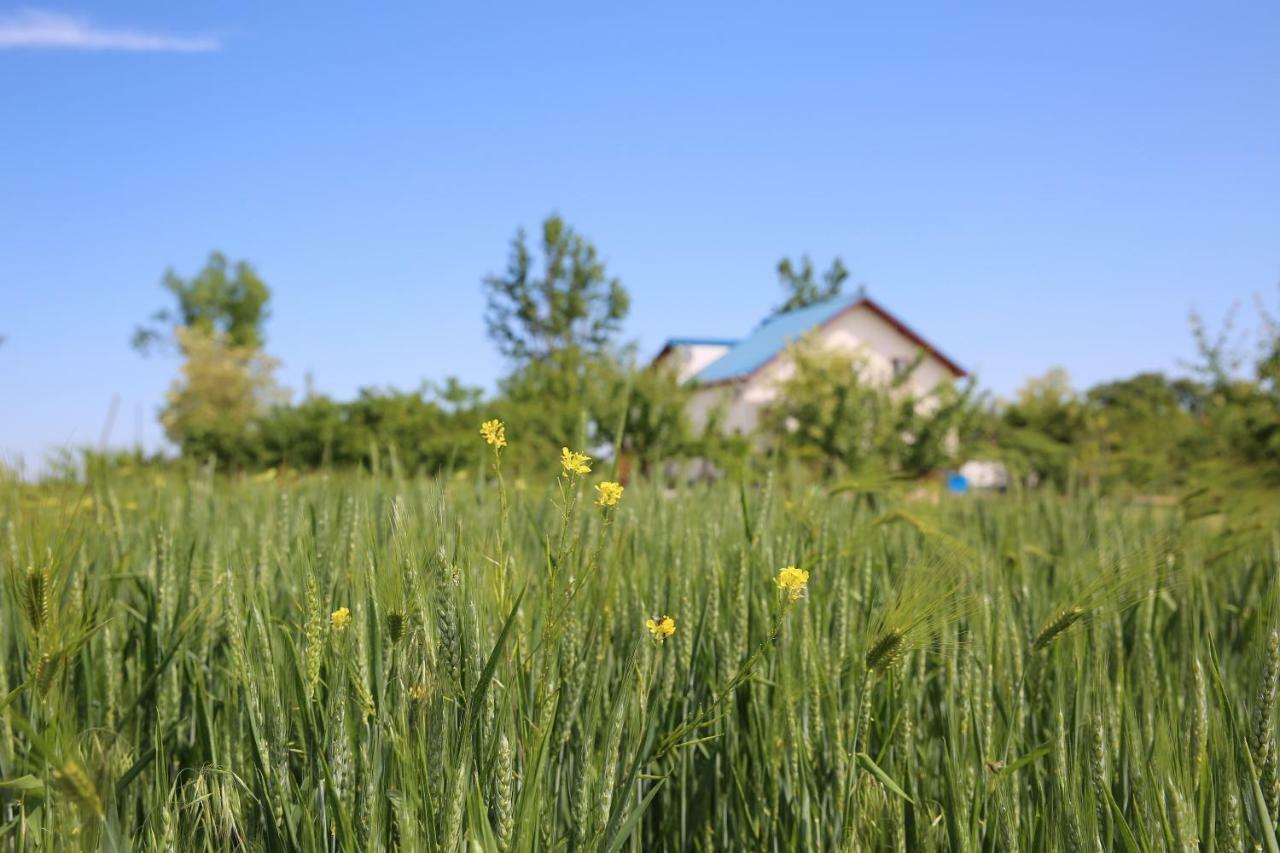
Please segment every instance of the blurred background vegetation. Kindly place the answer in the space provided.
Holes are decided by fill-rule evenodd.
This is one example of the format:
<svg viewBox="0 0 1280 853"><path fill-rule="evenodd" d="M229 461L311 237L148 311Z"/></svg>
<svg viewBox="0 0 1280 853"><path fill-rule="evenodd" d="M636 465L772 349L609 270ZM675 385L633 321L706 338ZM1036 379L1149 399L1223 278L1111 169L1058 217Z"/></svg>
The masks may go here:
<svg viewBox="0 0 1280 853"><path fill-rule="evenodd" d="M248 262L232 262L216 251L191 279L168 271L161 283L171 302L135 332L139 352L176 354L182 361L160 418L178 456L86 452L67 461L54 476L74 476L89 466L206 467L227 471L366 469L449 475L484 465L475 429L482 420L499 416L520 433L508 459L513 470L533 473L554 465L559 446L566 443L622 459L621 475L653 477L673 483L699 472L741 477L784 468L806 478L930 478L973 458L1007 465L1013 487L1067 490L1074 486L1139 495L1178 495L1201 489L1262 495L1280 486L1280 324L1260 298L1256 305L1258 333L1250 340L1237 332L1231 319L1216 333L1194 314L1189 325L1199 356L1177 377L1151 372L1078 390L1061 367L1030 378L1011 400L994 399L974 381L940 390L936 407L860 380L851 356L814 350L795 353L797 368L755 437L725 435L713 419L703 431L692 431L683 414L690 390L665 371L647 366L621 332L630 304L627 289L603 264L594 245L553 213L532 240L523 230L512 239L505 268L484 278L489 335L509 366L492 395L448 377L408 390L368 386L354 400L336 400L307 388L295 397L273 378L278 362L267 353L271 290ZM777 272L786 297L777 310L791 310L839 293L849 273L838 257L817 281L810 259L780 261Z"/></svg>

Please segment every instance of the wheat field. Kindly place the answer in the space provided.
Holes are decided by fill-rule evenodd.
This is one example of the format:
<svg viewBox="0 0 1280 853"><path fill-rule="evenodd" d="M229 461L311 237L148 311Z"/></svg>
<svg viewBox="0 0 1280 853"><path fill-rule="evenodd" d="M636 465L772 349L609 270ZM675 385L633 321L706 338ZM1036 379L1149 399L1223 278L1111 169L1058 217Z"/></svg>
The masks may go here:
<svg viewBox="0 0 1280 853"><path fill-rule="evenodd" d="M349 474L288 479L109 475L80 486L0 485L3 579L0 632L0 848L142 850L1231 850L1276 850L1277 535L1174 508L1135 507L1091 495L1022 495L919 504L892 490L831 490L770 480L668 491L636 484L602 508L599 472L576 473L536 480L476 472L440 480Z"/></svg>

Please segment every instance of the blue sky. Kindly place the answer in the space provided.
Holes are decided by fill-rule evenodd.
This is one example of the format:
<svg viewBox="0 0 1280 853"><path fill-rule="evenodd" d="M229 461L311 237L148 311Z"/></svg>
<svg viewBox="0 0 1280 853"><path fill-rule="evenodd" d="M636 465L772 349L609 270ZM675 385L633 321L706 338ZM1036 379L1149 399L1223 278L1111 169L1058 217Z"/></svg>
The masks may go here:
<svg viewBox="0 0 1280 853"><path fill-rule="evenodd" d="M1028 4L907 6L893 11L799 4L449 4L389 4L104 2L0 7L0 335L0 458L36 461L48 447L97 442L115 396L120 402L112 443L159 442L155 415L177 361L137 356L127 345L134 325L164 303L158 280L167 266L192 274L212 248L252 261L275 291L267 348L284 361L283 381L347 398L363 385L410 387L451 374L488 386L504 367L484 335L481 276L502 267L511 234L556 209L594 242L634 297L626 332L651 354L668 335L741 336L781 299L772 267L781 255L808 252L822 265L838 253L872 294L1003 395L1030 375L1063 364L1079 386L1148 369L1174 369L1191 351L1186 316L1195 307L1213 320L1260 292L1275 306L1280 255L1280 6L1237 4L1083 4L1037 12Z"/></svg>

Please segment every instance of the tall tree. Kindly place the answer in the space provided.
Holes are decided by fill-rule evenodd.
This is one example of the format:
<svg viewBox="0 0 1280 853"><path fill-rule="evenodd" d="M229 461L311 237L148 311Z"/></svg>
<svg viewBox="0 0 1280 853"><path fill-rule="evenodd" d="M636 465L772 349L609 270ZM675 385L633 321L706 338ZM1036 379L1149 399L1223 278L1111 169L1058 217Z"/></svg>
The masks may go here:
<svg viewBox="0 0 1280 853"><path fill-rule="evenodd" d="M223 253L215 251L211 253L203 269L192 278L183 278L170 268L163 277L162 286L175 298L176 306L157 311L150 319L150 325L138 327L133 337L133 346L144 354L159 345L177 343L170 333L176 329L190 329L208 336L221 338L231 347L260 349L264 341L263 332L268 313L269 289L250 264L244 261L231 264Z"/></svg>
<svg viewBox="0 0 1280 853"><path fill-rule="evenodd" d="M805 254L800 260L798 268L788 257L780 260L777 266L779 282L787 293L787 300L775 309L776 314L786 313L840 295L845 280L849 277L849 271L839 257L834 258L828 270L823 274L821 283L815 280L815 270L810 258Z"/></svg>
<svg viewBox="0 0 1280 853"><path fill-rule="evenodd" d="M593 245L568 226L559 215L553 214L542 223L541 245L542 261L537 270L524 230L519 230L512 244L506 273L487 276L483 281L488 294L486 321L489 334L503 355L518 362L543 359L558 352L575 349L591 355L603 351L619 330L629 307L629 296L618 278L609 276Z"/></svg>
<svg viewBox="0 0 1280 853"><path fill-rule="evenodd" d="M173 384L159 417L169 438L181 447L184 454L200 458L214 456L235 466L252 464L254 455L251 437L257 420L274 406L288 401L288 394L275 383L274 372L279 363L261 352L271 290L247 261L232 263L222 253L214 251L196 276L184 278L170 268L162 278L162 286L173 298L173 304L154 313L148 324L136 328L132 345L144 354L158 347L176 349L184 359L180 377Z"/></svg>
<svg viewBox="0 0 1280 853"><path fill-rule="evenodd" d="M279 363L254 347L230 345L226 334L218 331L208 332L198 327L180 327L176 333L177 343L185 359L179 378L173 382L160 417L167 436L182 448L184 454L198 458L214 456L237 467L253 463L252 443L249 439L256 419L277 405L287 402L288 393L276 384L273 374Z"/></svg>

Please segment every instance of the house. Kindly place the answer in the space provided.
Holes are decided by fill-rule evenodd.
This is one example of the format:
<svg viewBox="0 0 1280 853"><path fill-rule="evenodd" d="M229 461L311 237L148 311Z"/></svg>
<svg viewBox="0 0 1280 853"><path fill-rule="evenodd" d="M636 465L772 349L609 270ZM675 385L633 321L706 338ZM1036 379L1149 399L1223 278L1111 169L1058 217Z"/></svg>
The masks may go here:
<svg viewBox="0 0 1280 853"><path fill-rule="evenodd" d="M788 347L810 332L816 334L819 345L861 353L867 380L888 383L898 374L909 369L919 355L922 361L906 380L908 389L917 396L926 399L939 384L967 376L965 370L871 298L861 294L836 297L766 319L751 334L740 340L677 338L667 341L653 363L671 365L680 381L697 383L688 408L692 428L701 431L713 411L720 407L726 432L745 434L755 431L761 409L776 398L779 386L794 370Z"/></svg>

